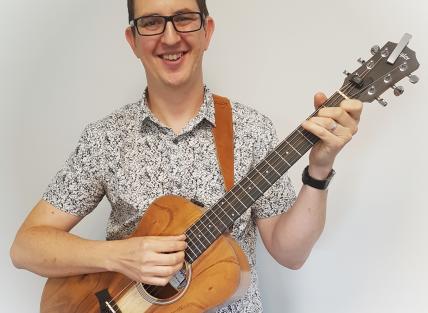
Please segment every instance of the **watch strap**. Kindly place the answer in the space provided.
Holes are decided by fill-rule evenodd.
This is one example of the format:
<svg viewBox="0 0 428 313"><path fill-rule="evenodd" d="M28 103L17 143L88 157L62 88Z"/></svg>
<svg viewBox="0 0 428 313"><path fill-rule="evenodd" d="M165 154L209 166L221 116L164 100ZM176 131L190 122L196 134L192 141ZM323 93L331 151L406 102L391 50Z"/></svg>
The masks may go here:
<svg viewBox="0 0 428 313"><path fill-rule="evenodd" d="M306 166L302 174L302 180L303 184L307 185L320 190L326 190L331 180L335 174L335 171L332 169L325 180L319 180L314 178L310 176L309 171L309 166Z"/></svg>

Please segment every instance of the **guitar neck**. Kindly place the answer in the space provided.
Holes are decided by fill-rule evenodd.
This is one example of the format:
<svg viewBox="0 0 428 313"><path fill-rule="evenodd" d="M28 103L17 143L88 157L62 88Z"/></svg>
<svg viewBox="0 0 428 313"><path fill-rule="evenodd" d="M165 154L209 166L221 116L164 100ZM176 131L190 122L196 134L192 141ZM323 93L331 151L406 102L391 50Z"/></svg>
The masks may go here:
<svg viewBox="0 0 428 313"><path fill-rule="evenodd" d="M232 227L235 221L256 201L308 151L318 142L319 138L299 126L260 162L209 210L195 223L188 229L186 233L188 240L188 247L186 251L186 262L192 263L221 235ZM341 92L337 92L324 103L323 107L334 107L339 105L341 101L345 99L345 95ZM316 115L318 111L316 111L308 117L308 119Z"/></svg>

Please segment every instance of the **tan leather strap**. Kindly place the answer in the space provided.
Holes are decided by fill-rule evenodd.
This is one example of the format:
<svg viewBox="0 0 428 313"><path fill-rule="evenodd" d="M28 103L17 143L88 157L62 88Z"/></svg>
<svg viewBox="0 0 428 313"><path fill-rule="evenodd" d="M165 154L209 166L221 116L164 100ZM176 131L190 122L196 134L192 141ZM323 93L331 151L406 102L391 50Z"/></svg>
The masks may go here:
<svg viewBox="0 0 428 313"><path fill-rule="evenodd" d="M218 163L224 179L226 192L228 191L234 186L234 145L233 134L232 111L230 101L226 98L217 95L213 95L215 110L215 127L213 127L212 131L216 147Z"/></svg>

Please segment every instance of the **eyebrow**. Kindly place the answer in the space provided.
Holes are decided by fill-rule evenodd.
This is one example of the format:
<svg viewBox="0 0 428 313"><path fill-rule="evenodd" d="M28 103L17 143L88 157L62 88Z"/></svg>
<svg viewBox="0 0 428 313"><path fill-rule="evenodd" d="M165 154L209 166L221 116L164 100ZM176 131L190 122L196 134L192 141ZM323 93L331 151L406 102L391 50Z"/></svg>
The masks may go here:
<svg viewBox="0 0 428 313"><path fill-rule="evenodd" d="M195 10L197 11L188 8L184 8L173 12L172 15L180 14L181 13L198 12L198 10ZM163 16L162 14L156 13L148 13L141 16L141 17L158 16Z"/></svg>

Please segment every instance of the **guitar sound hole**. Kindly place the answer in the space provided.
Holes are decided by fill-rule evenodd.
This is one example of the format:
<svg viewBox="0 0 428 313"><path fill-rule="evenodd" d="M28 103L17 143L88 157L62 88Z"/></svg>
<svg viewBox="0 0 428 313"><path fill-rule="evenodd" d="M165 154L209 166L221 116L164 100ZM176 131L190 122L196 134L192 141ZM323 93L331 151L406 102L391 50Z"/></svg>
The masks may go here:
<svg viewBox="0 0 428 313"><path fill-rule="evenodd" d="M174 297L178 294L178 291L169 284L165 285L167 286L162 286L144 285L144 288L147 293L152 297L156 299L163 300L167 300Z"/></svg>
<svg viewBox="0 0 428 313"><path fill-rule="evenodd" d="M154 299L163 300L169 300L176 297L178 295L186 288L187 284L187 274L185 269L181 269L170 281L166 286L156 286L152 285L142 284L144 291Z"/></svg>

